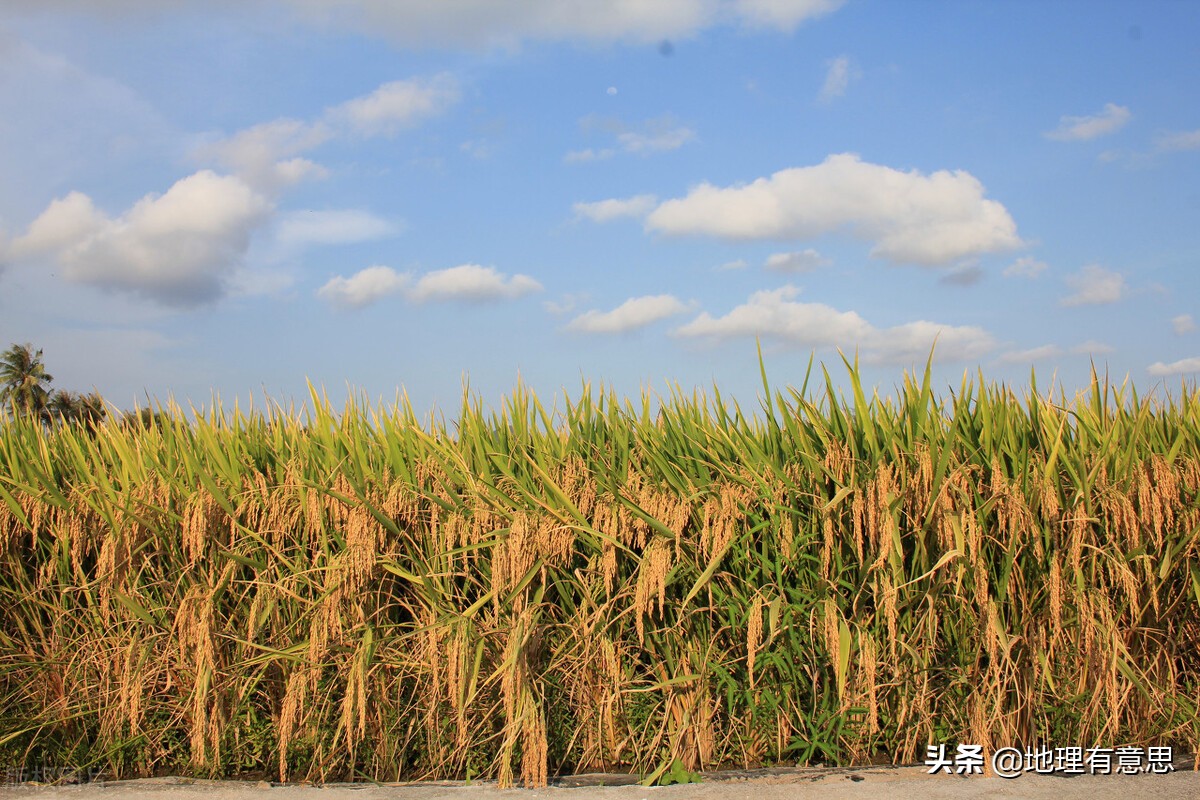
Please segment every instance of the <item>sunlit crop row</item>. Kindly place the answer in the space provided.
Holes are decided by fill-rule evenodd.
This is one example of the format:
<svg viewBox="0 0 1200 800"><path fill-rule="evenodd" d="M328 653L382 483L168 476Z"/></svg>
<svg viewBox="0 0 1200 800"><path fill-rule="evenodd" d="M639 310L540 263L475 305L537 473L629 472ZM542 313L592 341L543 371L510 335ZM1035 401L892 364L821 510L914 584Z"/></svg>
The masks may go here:
<svg viewBox="0 0 1200 800"><path fill-rule="evenodd" d="M1190 389L1154 402L1100 380L1073 400L968 380L940 397L923 377L905 380L892 401L866 398L851 364L845 397L830 387L765 390L763 405L744 411L715 393L629 401L585 388L556 413L520 387L494 412L467 401L453 426L423 421L405 404L377 408L355 401L339 413L315 393L306 412L212 412L192 420L174 408L140 426L71 427L10 420L0 428L0 764L52 763L102 769L114 777L164 772L315 780L477 778L540 785L556 773L628 769L651 777L677 760L689 769L802 762L920 761L928 743L1095 745L1164 744L1200 751L1200 393Z"/></svg>

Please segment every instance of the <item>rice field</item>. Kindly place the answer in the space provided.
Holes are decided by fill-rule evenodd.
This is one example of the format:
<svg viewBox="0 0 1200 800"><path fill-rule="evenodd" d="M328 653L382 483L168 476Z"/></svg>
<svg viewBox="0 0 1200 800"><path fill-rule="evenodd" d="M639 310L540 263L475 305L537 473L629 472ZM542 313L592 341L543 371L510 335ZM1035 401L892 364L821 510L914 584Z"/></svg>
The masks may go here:
<svg viewBox="0 0 1200 800"><path fill-rule="evenodd" d="M194 418L168 407L141 425L55 426L14 419L0 425L0 765L53 764L104 770L108 776L257 774L284 780L490 779L539 787L556 773L627 769L657 779L665 770L803 763L920 762L929 743L1174 746L1200 752L1200 393L1191 387L1156 400L1098 377L1077 398L989 384L979 375L940 395L925 375L906 376L891 400L865 396L855 364L846 364L845 391L813 365L799 387L765 388L760 406L745 411L718 392L627 399L586 387L556 411L520 385L494 410L466 398L454 424L422 419L404 401L381 407L354 399L340 412L315 391L306 410L210 411Z"/></svg>

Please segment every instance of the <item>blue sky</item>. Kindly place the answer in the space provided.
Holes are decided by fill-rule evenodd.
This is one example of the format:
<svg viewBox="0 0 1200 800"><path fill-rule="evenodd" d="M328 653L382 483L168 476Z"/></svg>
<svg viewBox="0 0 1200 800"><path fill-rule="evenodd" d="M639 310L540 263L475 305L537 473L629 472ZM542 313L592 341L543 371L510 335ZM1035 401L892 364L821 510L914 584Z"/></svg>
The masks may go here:
<svg viewBox="0 0 1200 800"><path fill-rule="evenodd" d="M1086 381L1092 363L1145 389L1194 380L1200 366L1200 7L1191 2L965 2L841 0L489 0L395 1L7 0L0 9L0 344L33 341L62 388L92 389L125 408L146 397L204 404L211 398L304 398L307 379L344 398L347 385L378 399L406 391L418 410L455 410L464 380L490 404L522 380L548 396L603 382L622 394L716 385L751 407L760 389L755 347L760 339L774 383L799 382L811 353L830 364L857 351L868 380L886 392L936 344L937 381L955 386L965 369L1022 387L1032 369L1072 391Z"/></svg>

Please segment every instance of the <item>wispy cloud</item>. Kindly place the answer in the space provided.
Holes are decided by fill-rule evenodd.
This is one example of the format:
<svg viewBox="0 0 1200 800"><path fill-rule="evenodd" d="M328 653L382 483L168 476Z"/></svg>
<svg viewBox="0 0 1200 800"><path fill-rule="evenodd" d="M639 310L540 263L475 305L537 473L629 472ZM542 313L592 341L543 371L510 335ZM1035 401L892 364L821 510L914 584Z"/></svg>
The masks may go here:
<svg viewBox="0 0 1200 800"><path fill-rule="evenodd" d="M976 285L984 279L984 270L973 263L952 268L939 278L939 283L950 286L967 287Z"/></svg>
<svg viewBox="0 0 1200 800"><path fill-rule="evenodd" d="M1171 323L1172 329L1175 334L1181 336L1195 331L1197 327L1193 317L1189 314L1182 314L1172 318Z"/></svg>
<svg viewBox="0 0 1200 800"><path fill-rule="evenodd" d="M581 127L587 132L598 129L614 136L612 145L601 148L588 148L568 152L564 157L565 163L584 163L608 159L619 153L625 153L644 156L675 150L696 139L695 130L679 124L670 114L646 121L639 126L631 128L618 119L591 115L581 120Z"/></svg>
<svg viewBox="0 0 1200 800"><path fill-rule="evenodd" d="M1026 364L1058 357L1064 353L1058 345L1049 344L1029 349L1005 352L996 359L1001 363L1008 364Z"/></svg>
<svg viewBox="0 0 1200 800"><path fill-rule="evenodd" d="M704 182L684 197L663 202L647 216L646 229L672 235L705 235L737 240L806 240L841 231L873 243L871 254L895 262L937 266L955 263L970 257L1021 246L1015 223L1002 204L985 198L982 184L969 173L941 171L928 175L863 162L855 154L832 155L819 165L784 170L746 185L719 187Z"/></svg>
<svg viewBox="0 0 1200 800"><path fill-rule="evenodd" d="M1114 352L1114 348L1110 345L1096 340L1087 340L1071 348L1071 353L1085 355L1095 355L1106 354Z"/></svg>
<svg viewBox="0 0 1200 800"><path fill-rule="evenodd" d="M764 263L765 268L772 271L790 273L797 273L810 272L821 267L829 265L832 261L822 256L816 249L808 248L802 251L782 252L769 255Z"/></svg>
<svg viewBox="0 0 1200 800"><path fill-rule="evenodd" d="M576 218L589 220L600 223L607 222L615 219L631 217L643 217L653 208L656 202L656 196L648 194L644 194L622 199L609 199L592 202L577 202L572 205Z"/></svg>
<svg viewBox="0 0 1200 800"><path fill-rule="evenodd" d="M821 102L828 103L844 95L852 78L857 77L857 72L853 67L848 56L843 55L831 60L827 64L826 76L818 97Z"/></svg>
<svg viewBox="0 0 1200 800"><path fill-rule="evenodd" d="M1062 116L1058 127L1046 133L1046 138L1058 141L1084 141L1094 139L1115 132L1124 126L1133 116L1127 107L1107 103L1099 114L1084 116Z"/></svg>
<svg viewBox="0 0 1200 800"><path fill-rule="evenodd" d="M1077 272L1065 277L1064 281L1074 291L1061 300L1060 304L1066 307L1109 304L1119 301L1125 294L1127 288L1123 274L1095 265L1087 265Z"/></svg>
<svg viewBox="0 0 1200 800"><path fill-rule="evenodd" d="M564 157L564 162L569 163L584 163L611 158L617 151L612 148L603 148L598 150L591 148L587 148L582 150L568 152Z"/></svg>
<svg viewBox="0 0 1200 800"><path fill-rule="evenodd" d="M399 233L403 226L361 209L342 209L338 210L304 210L289 212L281 217L278 228L277 237L281 244L292 246L311 244L337 244L363 242L391 237Z"/></svg>
<svg viewBox="0 0 1200 800"><path fill-rule="evenodd" d="M1200 129L1189 131L1163 133L1155 138L1155 148L1158 153L1165 153L1187 151L1200 149Z"/></svg>
<svg viewBox="0 0 1200 800"><path fill-rule="evenodd" d="M1029 256L1023 256L1013 263L1004 269L1002 274L1006 277L1022 277L1032 279L1036 278L1049 267L1046 263Z"/></svg>
<svg viewBox="0 0 1200 800"><path fill-rule="evenodd" d="M400 130L441 114L458 102L460 95L458 80L445 73L426 78L416 78L392 81L382 85L367 95L347 101L328 110L325 117L330 124L340 124L353 133L363 136L391 135Z"/></svg>
<svg viewBox="0 0 1200 800"><path fill-rule="evenodd" d="M673 295L665 294L632 298L609 311L590 310L576 317L567 326L569 330L590 333L611 334L628 332L646 327L658 321L686 312L689 307Z"/></svg>

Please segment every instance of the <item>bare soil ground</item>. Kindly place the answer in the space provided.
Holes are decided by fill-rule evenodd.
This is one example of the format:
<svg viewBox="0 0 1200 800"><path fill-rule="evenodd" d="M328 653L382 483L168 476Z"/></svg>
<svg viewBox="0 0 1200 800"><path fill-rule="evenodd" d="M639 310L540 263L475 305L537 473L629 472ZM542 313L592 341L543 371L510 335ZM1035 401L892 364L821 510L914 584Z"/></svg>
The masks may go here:
<svg viewBox="0 0 1200 800"><path fill-rule="evenodd" d="M499 789L493 784L452 782L393 785L363 784L281 784L165 778L58 786L17 785L0 787L0 800L58 800L258 800L508 800L671 800L687 798L702 800L781 800L785 798L812 798L816 800L864 800L883 797L905 800L961 800L972 798L1027 798L1031 800L1131 800L1142 797L1166 800L1197 800L1200 796L1200 772L1192 771L1192 760L1176 759L1177 771L1163 775L1025 775L1012 779L977 776L929 775L925 767L869 767L857 769L781 769L707 774L700 783L660 787L639 787L629 775L589 775L568 777L545 789Z"/></svg>

